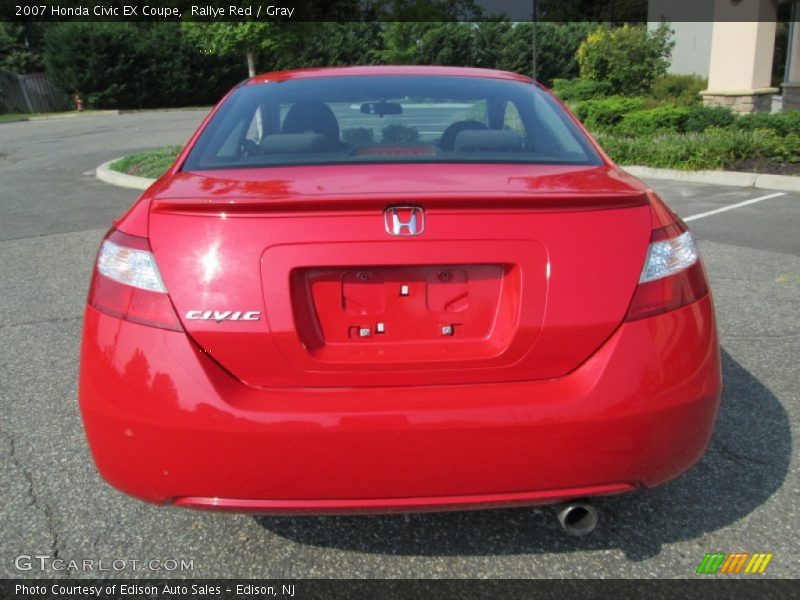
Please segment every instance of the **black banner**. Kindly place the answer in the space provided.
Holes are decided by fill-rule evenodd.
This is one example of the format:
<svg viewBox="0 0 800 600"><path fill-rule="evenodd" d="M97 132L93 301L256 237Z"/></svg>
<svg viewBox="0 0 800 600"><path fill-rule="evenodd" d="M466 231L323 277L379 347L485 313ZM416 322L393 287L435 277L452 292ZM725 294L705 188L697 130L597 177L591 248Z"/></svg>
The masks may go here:
<svg viewBox="0 0 800 600"><path fill-rule="evenodd" d="M5 599L30 600L96 599L101 600L173 599L262 600L273 598L292 600L319 599L329 600L366 598L383 600L429 598L444 599L540 599L547 600L594 599L627 599L646 598L650 600L677 598L684 600L735 600L739 598L786 599L799 598L800 588L794 580L780 580L711 577L686 580L338 580L43 580L0 580L0 597Z"/></svg>
<svg viewBox="0 0 800 600"><path fill-rule="evenodd" d="M666 20L671 22L730 21L767 21L775 19L775 7L770 4L772 0L745 0L724 5L711 0L677 1L655 0L226 0L44 0L0 0L0 20L24 22L59 21L122 21L137 22L160 21L237 22L353 22L366 21L375 22L478 21L493 20L555 22L592 22L637 23Z"/></svg>

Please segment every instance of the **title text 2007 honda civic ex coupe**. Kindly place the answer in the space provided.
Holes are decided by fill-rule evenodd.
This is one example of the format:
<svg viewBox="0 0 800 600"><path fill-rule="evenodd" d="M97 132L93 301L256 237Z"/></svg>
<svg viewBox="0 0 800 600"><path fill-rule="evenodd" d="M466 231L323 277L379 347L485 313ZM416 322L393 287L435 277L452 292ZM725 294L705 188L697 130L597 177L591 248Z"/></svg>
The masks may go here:
<svg viewBox="0 0 800 600"><path fill-rule="evenodd" d="M357 67L279 72L252 78L233 89L205 120L175 163L111 229L100 248L86 307L80 375L80 402L88 440L99 471L111 484L131 495L156 503L260 513L321 513L414 511L555 503L648 488L680 475L702 456L711 433L721 390L720 360L712 302L694 240L685 225L647 187L614 165L558 100L527 77L498 71L434 67ZM589 526L586 503L570 522Z"/></svg>

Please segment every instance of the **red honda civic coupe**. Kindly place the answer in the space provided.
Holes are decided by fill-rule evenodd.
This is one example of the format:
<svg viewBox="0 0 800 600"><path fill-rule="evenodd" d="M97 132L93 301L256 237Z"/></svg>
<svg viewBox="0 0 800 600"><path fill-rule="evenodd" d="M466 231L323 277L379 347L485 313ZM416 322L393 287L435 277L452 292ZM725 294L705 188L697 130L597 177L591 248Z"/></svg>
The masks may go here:
<svg viewBox="0 0 800 600"><path fill-rule="evenodd" d="M615 165L556 97L526 76L490 70L435 67L354 67L277 72L249 79L232 90L206 118L171 168L114 224L99 249L85 311L79 393L86 434L97 468L107 481L128 494L157 504L269 514L421 511L562 503L562 525L572 533L586 533L597 523L589 498L653 487L680 475L700 459L709 441L721 392L720 358L712 300L697 249L688 228L650 189Z"/></svg>

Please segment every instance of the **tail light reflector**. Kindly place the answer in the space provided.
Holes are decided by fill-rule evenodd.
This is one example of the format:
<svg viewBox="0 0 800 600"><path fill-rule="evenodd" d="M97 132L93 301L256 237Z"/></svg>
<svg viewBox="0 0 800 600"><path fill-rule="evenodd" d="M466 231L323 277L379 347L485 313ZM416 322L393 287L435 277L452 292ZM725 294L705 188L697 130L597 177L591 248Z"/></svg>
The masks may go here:
<svg viewBox="0 0 800 600"><path fill-rule="evenodd" d="M88 304L106 314L140 324L176 331L184 331L173 307L146 238L129 235L114 229L105 239L99 251L88 298Z"/></svg>

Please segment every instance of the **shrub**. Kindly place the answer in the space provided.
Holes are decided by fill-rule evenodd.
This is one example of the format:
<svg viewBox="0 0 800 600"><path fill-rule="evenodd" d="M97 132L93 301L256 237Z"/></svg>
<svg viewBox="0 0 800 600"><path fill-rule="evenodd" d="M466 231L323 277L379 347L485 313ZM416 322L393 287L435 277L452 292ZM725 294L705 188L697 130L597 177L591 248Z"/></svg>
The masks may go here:
<svg viewBox="0 0 800 600"><path fill-rule="evenodd" d="M672 32L667 25L662 23L656 30L650 30L644 25L625 25L613 28L602 27L589 34L578 48L577 57L581 77L597 81L608 81L611 85L614 93L622 95L637 95L648 91L655 80L665 75L669 64L673 45Z"/></svg>
<svg viewBox="0 0 800 600"><path fill-rule="evenodd" d="M369 128L358 127L356 128L352 128L344 129L342 133L342 139L345 143L352 144L359 144L370 143L374 141L374 137L373 130Z"/></svg>
<svg viewBox="0 0 800 600"><path fill-rule="evenodd" d="M776 158L780 156L794 156L796 160L800 159L800 139L794 139L784 142L773 131L761 130L747 131L727 129L710 128L702 133L678 133L670 132L647 136L630 137L609 133L598 133L595 138L616 163L627 165L643 165L659 168L670 168L687 170L700 169L727 169L737 160L749 158Z"/></svg>
<svg viewBox="0 0 800 600"><path fill-rule="evenodd" d="M615 129L617 133L631 136L652 134L661 131L669 131L676 132L685 130L685 124L691 110L687 107L672 105L665 105L651 109L634 111L626 114Z"/></svg>
<svg viewBox="0 0 800 600"><path fill-rule="evenodd" d="M659 101L690 105L701 104L700 92L707 89L707 79L697 75L667 74L655 80L652 85L650 92L650 96Z"/></svg>
<svg viewBox="0 0 800 600"><path fill-rule="evenodd" d="M626 114L644 108L645 101L640 98L614 97L583 101L575 105L574 112L587 128L594 130L606 130L613 129L624 118Z"/></svg>
<svg viewBox="0 0 800 600"><path fill-rule="evenodd" d="M683 131L696 132L701 132L711 127L726 128L733 124L736 118L733 112L726 107L720 106L704 106L693 106L689 108L689 113L683 125Z"/></svg>
<svg viewBox="0 0 800 600"><path fill-rule="evenodd" d="M787 135L780 135L771 130L755 130L762 135L764 140L763 147L763 156L778 161L795 163L800 162L800 135L797 133L791 133Z"/></svg>
<svg viewBox="0 0 800 600"><path fill-rule="evenodd" d="M578 101L589 100L603 97L609 95L611 91L611 83L604 81L596 81L578 78L572 79L563 79L557 78L553 80L552 91L564 101Z"/></svg>
<svg viewBox="0 0 800 600"><path fill-rule="evenodd" d="M389 143L413 143L419 140L419 134L417 130L412 127L401 125L390 125L383 128L382 133L382 141Z"/></svg>
<svg viewBox="0 0 800 600"><path fill-rule="evenodd" d="M751 114L742 116L736 119L733 124L734 128L745 130L768 129L785 136L793 134L800 134L800 111L787 111L782 113L770 114Z"/></svg>
<svg viewBox="0 0 800 600"><path fill-rule="evenodd" d="M667 104L644 110L633 111L625 115L613 131L622 135L649 135L660 131L685 132L702 132L711 127L726 128L734 122L735 116L730 110L724 107L683 106L672 104Z"/></svg>

